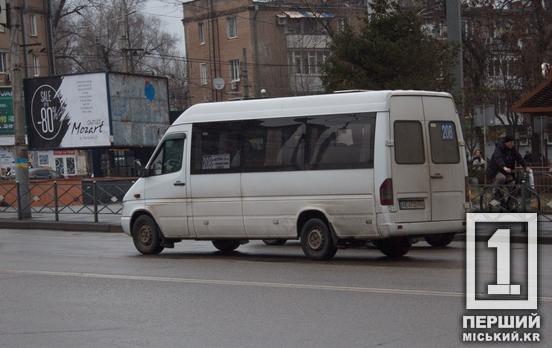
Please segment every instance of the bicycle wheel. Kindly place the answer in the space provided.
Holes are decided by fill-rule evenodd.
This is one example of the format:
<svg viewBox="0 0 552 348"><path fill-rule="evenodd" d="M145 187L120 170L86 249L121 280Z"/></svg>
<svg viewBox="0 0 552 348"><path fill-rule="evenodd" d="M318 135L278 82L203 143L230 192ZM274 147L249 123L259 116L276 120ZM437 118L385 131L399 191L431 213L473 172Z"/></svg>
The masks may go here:
<svg viewBox="0 0 552 348"><path fill-rule="evenodd" d="M525 192L525 196L524 200L522 197L521 202L520 211L522 212L526 212L531 213L540 212L541 208L541 206L540 197L538 193L532 189L526 189Z"/></svg>
<svg viewBox="0 0 552 348"><path fill-rule="evenodd" d="M527 213L540 211L540 198L538 194L533 190L529 188L524 189L518 186L511 191L509 193L505 200L505 205L506 211L511 212Z"/></svg>
<svg viewBox="0 0 552 348"><path fill-rule="evenodd" d="M503 195L502 192L496 192L495 188L491 186L482 189L480 195L480 212L502 212L506 210L503 205L502 199Z"/></svg>

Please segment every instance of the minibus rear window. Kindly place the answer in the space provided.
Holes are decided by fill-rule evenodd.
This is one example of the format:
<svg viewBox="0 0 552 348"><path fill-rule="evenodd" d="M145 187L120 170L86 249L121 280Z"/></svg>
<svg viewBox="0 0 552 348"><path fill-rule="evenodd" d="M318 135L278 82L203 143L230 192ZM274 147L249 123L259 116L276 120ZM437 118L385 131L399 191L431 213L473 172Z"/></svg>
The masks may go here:
<svg viewBox="0 0 552 348"><path fill-rule="evenodd" d="M421 164L425 163L424 145L423 141L422 124L418 121L395 121L394 126L395 161L399 164Z"/></svg>
<svg viewBox="0 0 552 348"><path fill-rule="evenodd" d="M434 121L429 123L429 131L431 147L431 154L433 163L438 164L450 164L459 163L460 159L456 130L455 125L452 121Z"/></svg>

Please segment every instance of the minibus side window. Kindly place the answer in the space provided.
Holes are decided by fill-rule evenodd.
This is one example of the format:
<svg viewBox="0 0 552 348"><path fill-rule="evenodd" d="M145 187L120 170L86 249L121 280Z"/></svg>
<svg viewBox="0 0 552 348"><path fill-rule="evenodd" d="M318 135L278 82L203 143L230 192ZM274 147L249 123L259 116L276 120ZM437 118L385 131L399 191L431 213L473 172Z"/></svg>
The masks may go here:
<svg viewBox="0 0 552 348"><path fill-rule="evenodd" d="M394 121L394 135L395 161L399 164L421 164L425 163L425 159L423 139L422 126L419 121Z"/></svg>
<svg viewBox="0 0 552 348"><path fill-rule="evenodd" d="M229 173L240 171L242 154L241 153L240 135L241 131L241 122L237 121L231 121L227 122L220 122L198 123L193 125L192 148L192 174Z"/></svg>
<svg viewBox="0 0 552 348"><path fill-rule="evenodd" d="M180 171L182 167L184 141L183 137L179 139L169 139L165 141L160 149L157 154L150 167L151 169L150 176L156 176Z"/></svg>
<svg viewBox="0 0 552 348"><path fill-rule="evenodd" d="M244 122L244 131L242 148L244 152L244 161L243 165L246 172L267 171L303 170L304 166L305 130L305 118L289 118L280 118L257 120L253 120Z"/></svg>
<svg viewBox="0 0 552 348"><path fill-rule="evenodd" d="M340 169L373 168L373 151L375 120L375 114L348 114L346 115L326 115L309 117L307 123L307 144L306 169L316 170L331 169Z"/></svg>
<svg viewBox="0 0 552 348"><path fill-rule="evenodd" d="M429 123L429 131L431 147L431 154L433 163L438 164L450 164L459 163L460 159L456 130L454 122L450 121L433 121Z"/></svg>

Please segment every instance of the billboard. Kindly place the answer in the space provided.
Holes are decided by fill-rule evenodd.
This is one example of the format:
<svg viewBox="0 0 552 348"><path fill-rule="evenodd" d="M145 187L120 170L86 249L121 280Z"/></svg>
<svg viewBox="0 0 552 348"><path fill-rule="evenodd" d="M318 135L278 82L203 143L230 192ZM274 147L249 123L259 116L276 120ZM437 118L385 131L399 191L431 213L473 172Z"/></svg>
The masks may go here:
<svg viewBox="0 0 552 348"><path fill-rule="evenodd" d="M27 122L27 130L30 148L34 150L44 149L77 148L111 146L109 107L107 89L106 73L95 73L28 79L24 81Z"/></svg>
<svg viewBox="0 0 552 348"><path fill-rule="evenodd" d="M14 126L13 103L13 99L11 87L0 87L0 135L14 135Z"/></svg>
<svg viewBox="0 0 552 348"><path fill-rule="evenodd" d="M113 136L113 146L142 146L155 147L170 124L169 113L168 80L162 77L128 74L108 73L111 124Z"/></svg>

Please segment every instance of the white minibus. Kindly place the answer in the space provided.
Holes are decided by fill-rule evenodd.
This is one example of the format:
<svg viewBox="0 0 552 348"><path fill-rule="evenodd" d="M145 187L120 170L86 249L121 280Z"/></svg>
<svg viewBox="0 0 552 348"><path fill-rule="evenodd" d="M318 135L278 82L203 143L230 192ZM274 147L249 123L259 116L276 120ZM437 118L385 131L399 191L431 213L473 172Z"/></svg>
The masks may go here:
<svg viewBox="0 0 552 348"><path fill-rule="evenodd" d="M224 252L232 251L250 240L274 239L278 240L299 239L304 253L312 259L330 259L340 246L353 245L359 241L371 241L387 256L398 257L407 253L414 238L424 237L433 245L447 245L454 234L464 230L467 202L465 149L458 115L450 94L424 91L371 91L322 95L198 104L185 111L166 132L140 177L125 196L121 222L124 232L132 237L137 250L145 254L156 254L184 239L212 241L214 247Z"/></svg>

